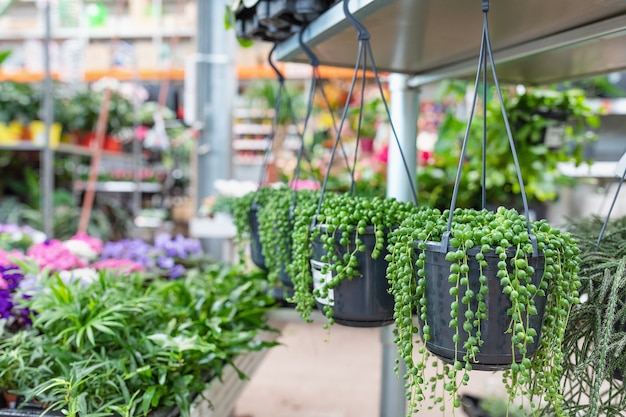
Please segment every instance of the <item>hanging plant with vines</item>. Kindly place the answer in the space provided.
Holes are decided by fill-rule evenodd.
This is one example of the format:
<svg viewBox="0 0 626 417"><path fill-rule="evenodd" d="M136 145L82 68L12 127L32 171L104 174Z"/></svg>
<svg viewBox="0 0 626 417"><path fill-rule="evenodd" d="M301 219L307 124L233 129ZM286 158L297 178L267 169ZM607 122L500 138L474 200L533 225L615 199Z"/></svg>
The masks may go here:
<svg viewBox="0 0 626 417"><path fill-rule="evenodd" d="M604 220L597 217L569 220L566 227L579 241L582 250L580 267L582 304L572 311L563 345L568 356L563 363L564 370L562 380L565 409L573 415L578 414L593 417L600 416L621 415L626 407L626 388L623 381L626 366L626 289L626 216L609 221L606 230L599 244L597 240ZM552 409L545 409L545 415L551 414Z"/></svg>
<svg viewBox="0 0 626 417"><path fill-rule="evenodd" d="M508 331L502 336L511 347L510 369L504 373L510 406L513 400L523 395L530 399L530 405L537 411L537 397L551 402L556 415L564 415L560 384L564 352L561 347L570 310L578 303L578 247L570 235L551 227L544 221L532 222L531 233L537 240L537 248L544 257L538 265L532 258L534 249L526 229L526 217L501 207L495 213L487 210L457 209L454 214L448 249L444 257L450 264L446 287L453 300L445 326L453 329L452 341L455 355L451 363L433 362L437 369L435 378L427 377L426 370L430 360L435 358L423 344L416 341L419 331L412 321L412 311L418 311L422 341L429 343L438 324L429 322L428 307L431 302L428 298L426 270L429 259L424 251L430 242L440 242L447 227L448 210L442 213L435 209L423 210L405 221L391 236L388 275L395 301L396 342L402 360L406 363L407 396L413 412L418 412L427 399L445 409L446 401L450 400L455 408L460 405L459 389L468 384L471 370L477 365L476 359L485 343L482 334L488 323L489 309L487 295L495 284L510 305L507 312ZM496 256L498 284L487 281L488 256ZM544 317L539 330L530 325L540 312L544 308ZM478 264L480 271L477 282L470 275L470 263ZM538 282L530 279L540 267L544 271ZM545 307L540 299L545 298Z"/></svg>

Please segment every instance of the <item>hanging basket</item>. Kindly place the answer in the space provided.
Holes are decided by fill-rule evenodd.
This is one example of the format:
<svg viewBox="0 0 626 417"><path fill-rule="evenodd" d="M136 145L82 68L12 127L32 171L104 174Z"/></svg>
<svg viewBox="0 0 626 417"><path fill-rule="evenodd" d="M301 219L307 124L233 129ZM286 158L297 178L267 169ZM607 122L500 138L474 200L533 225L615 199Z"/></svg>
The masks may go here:
<svg viewBox="0 0 626 417"><path fill-rule="evenodd" d="M335 322L343 325L357 327L379 327L393 323L394 305L394 298L389 292L389 284L386 277L387 262L385 258L388 252L384 249L376 259L372 259L372 253L374 249L376 240L373 227L368 226L365 234L358 235L366 250L362 252L357 252L356 256L358 263L357 269L360 276L342 280L335 288L328 289L327 297L316 295L316 302L321 311L328 306L332 307ZM314 287L314 293L319 294L319 290L337 273L332 271L324 273L323 269L326 264L322 259L327 252L319 236L312 241L313 249L311 263ZM355 234L351 235L349 246L341 245L336 233L334 247L340 259L347 253L356 251ZM321 227L322 235L325 231L323 226L316 226Z"/></svg>
<svg viewBox="0 0 626 417"><path fill-rule="evenodd" d="M504 294L500 281L497 275L500 259L493 249L483 254L488 265L481 270L487 278L488 291L484 297L487 304L487 319L481 321L480 327L482 344L479 351L471 362L474 370L502 370L510 368L512 363L520 363L524 357L516 347L514 356L511 338L511 318L508 312L512 306L509 296ZM455 348L454 337L457 330L448 326L451 316L451 306L457 299L449 293L451 285L448 280L453 262L446 260L446 251L441 251L441 243L427 242L424 252L426 256L424 269L426 281L427 318L430 329L430 340L425 343L429 351L447 363L453 363L466 355L465 350ZM545 297L537 295L534 299L537 313L524 320L524 327L534 328L537 333L533 343L527 345L526 359L532 357L538 349L546 301ZM475 257L480 251L480 246L467 250L469 271L469 289L477 295L480 290L480 271L479 264ZM535 271L529 281L538 288L544 272L545 257L541 254L527 258ZM463 330L468 305L459 302L458 316L460 341L457 346L462 347L470 335ZM507 268L511 274L514 268L510 261L514 259L515 249L507 248ZM472 311L477 311L477 300L473 296L469 306ZM461 289L458 297L462 298L467 291L467 287ZM420 320L421 329L425 324ZM457 250L450 246L449 251ZM476 329L472 330L474 337Z"/></svg>
<svg viewBox="0 0 626 417"><path fill-rule="evenodd" d="M264 271L268 270L263 253L262 246L259 235L259 223L258 219L259 207L257 203L253 203L248 214L248 218L250 227L250 251L252 260L255 265Z"/></svg>
<svg viewBox="0 0 626 417"><path fill-rule="evenodd" d="M257 203L253 203L249 212L250 236L250 251L252 260L255 265L264 271L268 271L269 269L266 262L266 259L263 253L263 245L260 238L259 231L259 222L258 217L260 208ZM287 272L287 268L285 264L281 262L281 269L279 273L279 281L285 286L291 288L293 284Z"/></svg>

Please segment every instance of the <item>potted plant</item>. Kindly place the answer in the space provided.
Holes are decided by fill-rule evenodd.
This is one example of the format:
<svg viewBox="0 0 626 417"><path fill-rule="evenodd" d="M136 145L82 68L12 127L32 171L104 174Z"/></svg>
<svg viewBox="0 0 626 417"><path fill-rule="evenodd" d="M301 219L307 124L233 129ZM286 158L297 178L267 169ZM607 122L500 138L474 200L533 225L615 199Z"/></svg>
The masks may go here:
<svg viewBox="0 0 626 417"><path fill-rule="evenodd" d="M65 129L69 132L74 135L74 140L80 145L87 146L91 146L95 138L95 130L99 115L102 99L102 92L97 92L87 88L69 93L61 100L61 105L64 110ZM133 126L133 108L132 103L117 92L112 92L110 101L106 132L109 141L113 140L112 137L119 134L122 130Z"/></svg>
<svg viewBox="0 0 626 417"><path fill-rule="evenodd" d="M294 209L300 205L311 206L318 201L319 195L317 191L304 189L296 190L286 186L262 187L255 192L249 193L238 199L235 204L233 215L237 231L236 241L239 248L241 261L246 259L244 250L249 240L251 258L258 267L268 272L268 280L271 285L280 285L292 288L292 282L286 267L291 263L292 231L294 219Z"/></svg>
<svg viewBox="0 0 626 417"><path fill-rule="evenodd" d="M360 146L362 151L368 154L372 152L374 140L377 137L378 125L381 119L385 114L384 104L382 99L378 96L364 100L362 109L358 106L351 108L351 126L353 131L357 133Z"/></svg>
<svg viewBox="0 0 626 417"><path fill-rule="evenodd" d="M289 270L294 286L293 302L303 318L308 320L316 304L323 310L330 324L336 323L361 327L371 327L389 324L393 321L393 300L388 291L388 284L385 277L386 263L386 247L390 233L410 214L418 209L413 203L400 202L394 199L377 197L367 198L344 194L326 193L318 204L296 206L294 215L292 259Z"/></svg>
<svg viewBox="0 0 626 417"><path fill-rule="evenodd" d="M435 402L443 402L444 392L450 395L456 408L460 405L459 389L468 383L471 369L504 369L509 402L520 395L540 395L553 406L555 415L563 415L560 377L563 370L561 362L567 354L561 347L569 314L573 306L579 302L578 247L570 235L550 226L545 220L531 222L513 209L501 208L495 211L468 209L456 209L453 214L435 209L424 210L406 219L392 235L389 250L387 275L395 302L396 341L400 357L406 364L407 394L411 408L417 409L429 394L437 392ZM431 352L445 362L434 379L425 378L425 367ZM418 332L423 341L414 357L415 338ZM420 323L419 331L411 319L415 310ZM437 390L439 384L443 385L443 391Z"/></svg>
<svg viewBox="0 0 626 417"><path fill-rule="evenodd" d="M559 188L563 185L575 185L573 180L559 171L559 163L571 163L578 165L585 162L585 148L594 142L596 137L592 130L598 126L599 118L585 103L585 94L580 90L549 91L542 89L529 89L519 96L503 90L504 105L512 127L521 170L525 175L526 193L538 217L543 217L545 210L544 203L556 199ZM521 209L518 204L519 187L514 166L506 140L507 136L502 120L502 111L497 100L488 100L486 117L479 113L474 116L478 121L471 128L464 166L466 174L460 180L458 206L480 208L481 195L480 180L482 167L481 149L482 133L482 121L487 124L487 173L486 184L488 205L495 208L501 205ZM463 135L467 126L467 121L457 117L453 107L448 107L440 126L432 162L418 168L418 184L420 188L420 201L442 210L448 207L454 185ZM547 141L546 128L560 127L561 143ZM558 122L554 117L564 118Z"/></svg>
<svg viewBox="0 0 626 417"><path fill-rule="evenodd" d="M275 188L267 186L268 187L261 187L257 190L245 194L234 201L232 209L233 220L236 227L237 232L234 238L235 247L237 248L240 262L245 262L246 256L246 249L249 243L251 258L254 264L263 270L267 270L267 265L263 253L259 233L258 211L265 203L271 200L272 196L276 192Z"/></svg>
<svg viewBox="0 0 626 417"><path fill-rule="evenodd" d="M580 241L581 252L580 275L582 285L580 289L582 304L574 309L567 324L563 347L568 354L562 364L564 370L562 380L565 411L593 417L613 415L619 415L626 405L626 386L623 381L623 376L626 369L626 305L624 301L626 294L626 259L624 255L626 248L626 217L612 219L608 222L603 237L598 245L598 240L604 219L594 216L578 219L569 219L564 227ZM583 402L579 400L580 393L584 393L588 400Z"/></svg>
<svg viewBox="0 0 626 417"><path fill-rule="evenodd" d="M194 397L213 384L217 384L224 372L243 354L262 350L275 344L261 338L261 332L269 330L264 317L274 302L266 294L266 284L258 274L243 274L239 268L214 264L203 270L189 270L182 279L172 280L148 278L145 274L102 271L90 280L84 280L80 275L40 274L18 293L21 306L32 311L32 326L0 339L0 380L5 388L24 396L26 401L36 400L46 405L49 411L62 410L65 415L145 415L152 411L177 408L181 416L189 417ZM229 401L222 398L207 398L211 401Z"/></svg>

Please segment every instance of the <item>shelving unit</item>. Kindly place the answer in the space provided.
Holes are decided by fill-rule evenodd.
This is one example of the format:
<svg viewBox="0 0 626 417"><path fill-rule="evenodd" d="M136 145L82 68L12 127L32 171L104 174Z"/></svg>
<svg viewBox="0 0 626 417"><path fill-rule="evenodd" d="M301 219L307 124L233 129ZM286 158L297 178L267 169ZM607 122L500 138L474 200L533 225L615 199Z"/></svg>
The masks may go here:
<svg viewBox="0 0 626 417"><path fill-rule="evenodd" d="M268 137L272 132L272 120L274 113L273 109L240 108L234 110L234 117L232 146L233 152L234 178L240 180L258 180L265 153L272 144ZM289 126L286 131L285 137L279 145L287 154L295 155L301 144L295 126Z"/></svg>
<svg viewBox="0 0 626 417"><path fill-rule="evenodd" d="M94 189L98 192L121 193L132 193L136 192L145 193L160 193L163 188L160 183L148 182L143 182L137 183L130 181L106 181L102 182L97 182ZM87 183L83 181L74 181L74 191L83 191L87 189Z"/></svg>
<svg viewBox="0 0 626 417"><path fill-rule="evenodd" d="M566 0L528 0L521 2L491 1L489 17L494 56L500 81L510 83L543 84L626 69L626 3L619 0L605 0L590 2L573 2ZM379 70L392 73L392 116L403 132L409 132L416 126L418 113L409 103L416 103L419 93L416 87L449 78L464 78L475 74L481 36L482 21L481 2L461 0L350 0L350 11L370 31L372 51ZM358 46L356 31L344 15L343 4L339 3L308 25L302 37L323 64L353 68L357 56ZM381 389L381 417L403 415L406 403L403 391L403 382L394 377L394 351L392 330L383 328L380 333L383 344L383 371ZM393 159L398 150L391 146L388 179L390 196L403 197L409 187L409 179L401 173L402 165ZM308 62L295 35L277 46L275 57L281 61ZM416 153L415 139L409 138L401 144L406 155Z"/></svg>

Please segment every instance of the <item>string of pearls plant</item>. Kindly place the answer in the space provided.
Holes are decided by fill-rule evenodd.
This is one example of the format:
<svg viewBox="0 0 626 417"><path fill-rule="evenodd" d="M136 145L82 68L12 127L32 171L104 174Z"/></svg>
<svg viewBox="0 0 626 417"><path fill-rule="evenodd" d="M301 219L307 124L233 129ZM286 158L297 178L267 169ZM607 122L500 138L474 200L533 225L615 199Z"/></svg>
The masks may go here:
<svg viewBox="0 0 626 417"><path fill-rule="evenodd" d="M450 264L447 289L453 300L450 307L449 326L453 331L454 358L447 363L435 360L436 376L430 378L425 374L428 363L433 356L425 346L433 336L428 313L427 280L425 264L428 260L427 242L440 242L447 227L448 211L425 209L407 218L390 236L388 277L395 302L396 343L399 350L399 359L405 363L407 396L412 413L418 412L428 398L431 407L438 406L443 411L448 400L457 408L461 405L459 389L469 383L471 369L478 364L476 359L486 343L482 336L491 302L486 297L489 276L499 280L501 294L511 303L506 312L510 322L506 333L501 336L510 340L512 362L503 377L509 397L509 406L513 399L523 396L530 398L530 404L536 411L540 400L550 402L557 417L563 415L561 394L559 385L564 354L561 348L571 307L579 303L578 290L580 283L578 275L579 249L570 235L552 227L544 220L531 222L531 232L536 238L538 251L543 254L542 274L537 281L530 278L536 273L531 260L533 249L526 225L526 218L515 211L500 207L496 212L470 209L455 209L449 245L445 258ZM545 311L539 332L528 324L536 314L539 297L545 297ZM478 285L470 283L469 264L479 265ZM487 256L497 256L497 271L488 272ZM538 340L536 353L529 352L529 347ZM413 322L413 312L417 312L420 328ZM419 332L424 343L415 341Z"/></svg>
<svg viewBox="0 0 626 417"><path fill-rule="evenodd" d="M413 203L401 202L391 198L374 197L370 198L353 196L349 194L340 194L326 193L323 199L320 212L315 219L318 204L308 206L303 204L296 207L293 234L292 262L289 269L294 286L293 301L296 305L296 309L305 320L310 320L310 315L315 303L315 298L326 299L329 295L329 291L337 287L344 280L358 279L359 273L356 253L366 251L365 245L361 238L366 233L368 228L373 228L376 244L370 256L375 260L385 251L389 235L407 216L419 210ZM313 255L312 242L319 237L327 254L320 259L325 264L322 274L332 273L332 278L323 282L321 286L313 289L313 279L310 262ZM334 323L332 306L324 305L324 313L328 320L328 326ZM342 255L337 249L337 245L345 247L347 252Z"/></svg>

